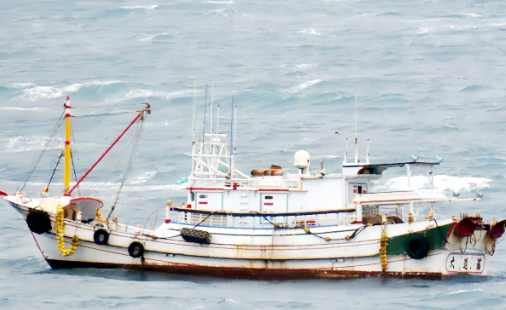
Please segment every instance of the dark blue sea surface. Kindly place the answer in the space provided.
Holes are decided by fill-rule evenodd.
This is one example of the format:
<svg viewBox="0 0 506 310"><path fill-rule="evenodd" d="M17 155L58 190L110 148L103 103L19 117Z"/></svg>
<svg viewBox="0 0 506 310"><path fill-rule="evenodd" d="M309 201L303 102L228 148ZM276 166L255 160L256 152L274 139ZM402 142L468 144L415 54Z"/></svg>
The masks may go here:
<svg viewBox="0 0 506 310"><path fill-rule="evenodd" d="M328 172L340 172L346 138L354 139L355 99L357 103L357 128L362 159L369 138L372 162L410 160L412 155L431 160L442 156L443 164L436 168L435 188L441 192L468 197L484 194L481 202L440 205L437 217L478 213L487 220L506 218L506 137L506 1L469 0L393 1L312 0L306 1L210 1L196 0L139 2L129 1L23 1L5 0L0 2L0 189L13 194L24 183L43 147L48 146L25 188L26 196L37 197L48 181L59 156L63 138L62 128L57 129L57 138L50 139L68 94L73 105L74 155L77 176L82 175L147 102L151 103L153 113L147 116L141 138L116 209L122 222L145 225L147 218L164 205L166 199L183 200L185 195L173 189L177 181L189 174L194 86L197 90L197 136L201 136L206 83L208 87L207 102L220 107L220 132L229 133L232 96L238 108L237 129L237 167L246 172L275 164L293 172L293 153L302 148L311 154L314 168L323 162ZM506 309L506 245L499 242L495 255L490 258L490 277L433 281L417 279L373 279L271 282L194 277L127 270L91 269L51 270L42 257L21 217L4 202L0 203L0 309L114 308L129 309L418 309ZM125 173L135 131L131 132L88 177L81 188L82 194L100 198L110 208ZM384 175L393 179L376 183L376 190L403 189L403 171L388 170ZM52 195L61 195L63 175L59 169L50 189ZM411 185L420 190L428 187L427 178L415 176Z"/></svg>

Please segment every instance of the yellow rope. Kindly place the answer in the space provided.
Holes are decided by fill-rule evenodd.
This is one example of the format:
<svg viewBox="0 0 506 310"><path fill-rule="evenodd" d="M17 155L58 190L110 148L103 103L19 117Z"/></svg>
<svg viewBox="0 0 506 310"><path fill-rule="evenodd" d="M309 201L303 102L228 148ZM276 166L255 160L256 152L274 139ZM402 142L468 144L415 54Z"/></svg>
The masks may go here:
<svg viewBox="0 0 506 310"><path fill-rule="evenodd" d="M64 231L65 220L64 219L64 210L62 206L58 204L57 210L55 224L56 222L57 238L58 244L58 248L62 256L69 256L75 253L77 249L78 245L78 237L76 236L73 237L71 243L71 248L69 249L65 248L64 235L63 231Z"/></svg>
<svg viewBox="0 0 506 310"><path fill-rule="evenodd" d="M387 233L383 231L382 236L381 234L380 249L380 256L382 268L382 271L386 271L388 262L387 261L387 256L388 238Z"/></svg>

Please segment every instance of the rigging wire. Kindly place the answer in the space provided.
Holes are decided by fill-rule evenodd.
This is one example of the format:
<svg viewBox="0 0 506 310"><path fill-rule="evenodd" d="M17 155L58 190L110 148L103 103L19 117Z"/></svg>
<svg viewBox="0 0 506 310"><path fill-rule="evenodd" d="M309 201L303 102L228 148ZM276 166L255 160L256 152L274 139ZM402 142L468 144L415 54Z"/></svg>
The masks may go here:
<svg viewBox="0 0 506 310"><path fill-rule="evenodd" d="M64 155L64 152L63 151L61 152L54 169L50 178L46 187L47 192L49 189L49 187L52 181L57 169L61 159Z"/></svg>
<svg viewBox="0 0 506 310"><path fill-rule="evenodd" d="M54 128L49 139L46 142L35 163L29 172L29 173L24 183L19 190L19 191L23 191L28 181L31 177L36 168L40 161L46 149L50 143L53 139L57 132L63 122L65 110L64 110L60 116L57 123Z"/></svg>
<svg viewBox="0 0 506 310"><path fill-rule="evenodd" d="M74 174L74 176L77 183L78 179L75 167L74 160L73 152L72 151L70 152L71 158L72 166ZM82 196L80 191L80 187L78 186L77 188L79 196L80 197Z"/></svg>
<svg viewBox="0 0 506 310"><path fill-rule="evenodd" d="M134 156L137 150L139 144L140 136L142 132L144 122L144 118L142 116L140 119L136 136L134 138L134 144L133 144L129 160L127 166L125 170L125 173L121 183L119 189L107 218L106 220L108 221L114 210L117 203L119 199L119 196L126 180L129 171L131 167Z"/></svg>
<svg viewBox="0 0 506 310"><path fill-rule="evenodd" d="M127 142L118 144L116 148L112 149L111 154L110 152L109 157L105 158L102 164L105 167L111 167L115 169L119 166L116 155L120 154L124 154L129 149L132 144L134 140L136 129L126 133L122 141L129 141ZM100 182L93 181L88 189L91 192L98 185L104 183Z"/></svg>

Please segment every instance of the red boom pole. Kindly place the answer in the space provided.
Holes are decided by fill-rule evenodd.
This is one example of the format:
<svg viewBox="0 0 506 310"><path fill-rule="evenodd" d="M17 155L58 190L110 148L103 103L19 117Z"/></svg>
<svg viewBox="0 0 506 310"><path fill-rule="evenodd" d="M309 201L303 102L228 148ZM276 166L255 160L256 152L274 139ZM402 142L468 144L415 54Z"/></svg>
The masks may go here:
<svg viewBox="0 0 506 310"><path fill-rule="evenodd" d="M80 184L95 167L105 156L122 137L130 128L142 115L142 114L150 109L150 107L149 103L146 103L147 107L142 110L139 113L135 118L127 127L116 139L109 147L92 166L86 172L77 182L68 193L69 196L75 188Z"/></svg>

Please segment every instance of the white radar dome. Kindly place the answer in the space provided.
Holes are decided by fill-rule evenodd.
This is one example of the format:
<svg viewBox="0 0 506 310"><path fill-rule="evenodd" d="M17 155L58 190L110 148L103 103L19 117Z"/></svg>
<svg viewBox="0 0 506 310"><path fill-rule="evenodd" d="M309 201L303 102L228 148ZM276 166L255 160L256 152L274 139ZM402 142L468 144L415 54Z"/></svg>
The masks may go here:
<svg viewBox="0 0 506 310"><path fill-rule="evenodd" d="M294 166L300 169L305 169L309 166L310 160L310 156L308 152L304 150L300 150L296 152L294 156Z"/></svg>

